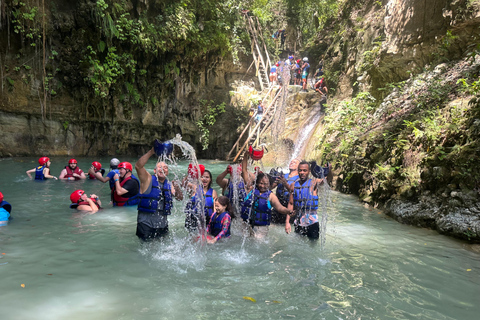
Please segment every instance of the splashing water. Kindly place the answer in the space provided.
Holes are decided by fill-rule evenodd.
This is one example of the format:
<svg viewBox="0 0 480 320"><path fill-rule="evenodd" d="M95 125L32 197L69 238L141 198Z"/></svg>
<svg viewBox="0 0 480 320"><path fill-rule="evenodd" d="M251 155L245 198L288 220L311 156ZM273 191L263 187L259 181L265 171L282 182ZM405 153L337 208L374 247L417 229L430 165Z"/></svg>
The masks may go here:
<svg viewBox="0 0 480 320"><path fill-rule="evenodd" d="M196 219L196 223L198 234L199 243L205 244L206 240L206 221L204 211L205 213L205 198L203 195L203 186L201 182L200 167L196 156L195 149L188 143L182 140L182 136L178 133L175 137L167 142L179 147L182 153L182 158L190 161L194 168L196 168L197 175L191 175L187 174L186 176L180 177L174 171L175 181L182 181L180 188L183 194L188 196L184 198L182 207L187 207L189 201L193 201L193 197L196 195L195 207L190 208L190 210L185 210L187 215L194 213L193 218ZM158 157L157 163L162 162L169 161L173 166L177 167L178 158L173 153L169 156L162 155Z"/></svg>

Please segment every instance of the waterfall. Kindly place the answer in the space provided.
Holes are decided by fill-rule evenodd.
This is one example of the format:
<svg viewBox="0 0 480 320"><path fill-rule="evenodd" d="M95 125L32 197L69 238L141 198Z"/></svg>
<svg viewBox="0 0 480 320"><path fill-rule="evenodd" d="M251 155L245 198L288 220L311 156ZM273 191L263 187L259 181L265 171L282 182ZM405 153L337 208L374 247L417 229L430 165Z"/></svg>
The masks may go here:
<svg viewBox="0 0 480 320"><path fill-rule="evenodd" d="M308 122L303 128L296 143L294 151L291 157L289 162L294 159L305 154L304 150L318 122L323 114L319 112L316 112L316 113Z"/></svg>

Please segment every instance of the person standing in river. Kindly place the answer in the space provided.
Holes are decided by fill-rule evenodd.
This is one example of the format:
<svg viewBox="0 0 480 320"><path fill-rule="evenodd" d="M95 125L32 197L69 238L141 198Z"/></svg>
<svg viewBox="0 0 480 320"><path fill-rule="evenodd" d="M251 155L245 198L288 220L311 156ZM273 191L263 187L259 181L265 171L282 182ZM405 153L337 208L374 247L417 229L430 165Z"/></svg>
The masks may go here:
<svg viewBox="0 0 480 320"><path fill-rule="evenodd" d="M316 82L314 86L315 91L319 93L321 95L320 100L319 102L322 109L323 110L325 103L326 105L327 100L328 88L327 89L325 78L322 76L319 81Z"/></svg>
<svg viewBox="0 0 480 320"><path fill-rule="evenodd" d="M289 173L284 174L280 177L272 184L271 189L273 190L276 186L276 195L283 207L287 207L289 202L290 195L293 191L293 186L294 182L298 179L298 167L300 160L296 159L290 160L289 169ZM285 218L274 209L272 216L272 223L283 223Z"/></svg>
<svg viewBox="0 0 480 320"><path fill-rule="evenodd" d="M104 183L109 182L110 187L111 191L115 185L114 176L115 174L119 174L118 166L120 163L119 159L113 157L110 161L110 170L104 178L101 172L94 172L95 178L100 181Z"/></svg>
<svg viewBox="0 0 480 320"><path fill-rule="evenodd" d="M318 207L318 193L317 186L324 183L324 179L309 179L310 169L310 164L303 160L298 164L298 173L299 179L294 183L293 196L289 199L288 209L296 214L294 224L296 233L307 237L313 240L319 239L319 222L317 213ZM290 220L291 214L287 214L285 222L285 230L287 234L291 232L291 227Z"/></svg>
<svg viewBox="0 0 480 320"><path fill-rule="evenodd" d="M112 198L113 206L133 206L138 204L138 196L140 184L137 178L132 174L133 168L130 162L123 162L118 165L119 174L115 174L113 178L115 184L112 190Z"/></svg>
<svg viewBox="0 0 480 320"><path fill-rule="evenodd" d="M180 200L184 198L179 184L173 181L172 184L168 179L168 165L164 162L158 162L155 167L153 175L149 174L145 168L146 163L151 156L155 154L153 147L136 162L135 166L140 182L140 191L139 198L136 235L143 240L149 240L163 236L168 233L168 216L173 208L173 198Z"/></svg>
<svg viewBox="0 0 480 320"><path fill-rule="evenodd" d="M242 169L240 164L235 171L232 166L228 165L225 171L219 174L216 179L216 183L222 188L222 195L227 196L232 206L232 213L235 214L239 211L242 203L246 195L246 187L244 182L242 178ZM228 174L230 175L230 179L225 179Z"/></svg>
<svg viewBox="0 0 480 320"><path fill-rule="evenodd" d="M39 166L30 170L26 171L26 172L30 179L32 179L31 173L35 173L35 180L39 180L52 179L58 180L57 177L50 175L50 168L51 162L49 158L47 157L42 157L38 159L39 165Z"/></svg>
<svg viewBox="0 0 480 320"><path fill-rule="evenodd" d="M79 168L77 164L77 160L73 158L69 160L68 165L62 170L60 175L59 178L61 180L81 180L86 179L86 176L84 172Z"/></svg>
<svg viewBox="0 0 480 320"><path fill-rule="evenodd" d="M269 227L272 217L272 208L282 214L293 214L293 212L282 205L275 194L270 189L270 184L268 176L262 172L259 172L256 176L255 187L248 193L243 202L241 210L241 217L245 223L249 231L250 235L256 238L265 238L268 234ZM249 152L245 152L242 162L242 175L247 186L253 184L252 175L247 171Z"/></svg>

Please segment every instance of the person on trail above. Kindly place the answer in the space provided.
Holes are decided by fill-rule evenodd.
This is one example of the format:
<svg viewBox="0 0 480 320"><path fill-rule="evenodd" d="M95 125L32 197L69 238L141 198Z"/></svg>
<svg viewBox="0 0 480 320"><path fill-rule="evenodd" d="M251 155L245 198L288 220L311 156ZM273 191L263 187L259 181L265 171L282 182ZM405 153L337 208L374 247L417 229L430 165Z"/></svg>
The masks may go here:
<svg viewBox="0 0 480 320"><path fill-rule="evenodd" d="M301 74L303 84L302 87L302 88L304 92L308 92L307 87L307 80L309 72L310 66L309 62L308 64L308 59L309 58L305 57L303 59L302 72L302 76Z"/></svg>
<svg viewBox="0 0 480 320"><path fill-rule="evenodd" d="M298 59L295 64L294 68L293 68L295 76L294 77L294 84L296 85L300 85L301 83L301 61L302 60Z"/></svg>
<svg viewBox="0 0 480 320"><path fill-rule="evenodd" d="M285 29L283 29L280 35L281 42L280 49L283 50L284 50L284 46L286 37L286 33Z"/></svg>
<svg viewBox="0 0 480 320"><path fill-rule="evenodd" d="M39 166L30 170L26 171L27 174L30 179L32 179L31 173L35 173L35 178L33 179L38 180L53 179L57 180L57 177L50 175L50 168L51 162L49 158L47 157L42 157L38 159L39 165Z"/></svg>
<svg viewBox="0 0 480 320"><path fill-rule="evenodd" d="M59 178L61 180L81 180L86 179L86 175L85 174L77 165L77 160L72 158L73 159L70 159L67 166L62 170L60 175Z"/></svg>
<svg viewBox="0 0 480 320"><path fill-rule="evenodd" d="M257 123L260 122L263 116L264 111L264 107L263 102L259 102L261 103L257 106L257 113L255 118L255 122Z"/></svg>
<svg viewBox="0 0 480 320"><path fill-rule="evenodd" d="M315 71L314 77L316 81L320 80L320 79L323 75L324 74L323 69L323 63L324 62L320 61L316 72Z"/></svg>
<svg viewBox="0 0 480 320"><path fill-rule="evenodd" d="M288 209L282 205L277 197L270 189L270 184L268 176L262 172L257 171L255 187L247 194L241 208L241 216L247 227L251 236L258 238L263 238L267 236L269 226L271 222L272 214L272 208L282 214L293 214L293 211ZM242 175L248 186L253 183L252 178L255 178L247 171L248 161L250 155L247 150L242 161Z"/></svg>
<svg viewBox="0 0 480 320"><path fill-rule="evenodd" d="M286 67L287 66L291 66L292 64L293 56L290 55L288 58L289 59L286 59L284 63Z"/></svg>
<svg viewBox="0 0 480 320"><path fill-rule="evenodd" d="M277 64L272 65L270 69L270 74L269 78L271 83L274 84L276 83L274 83L277 79L277 71L278 73L277 67L279 66L278 62Z"/></svg>
<svg viewBox="0 0 480 320"><path fill-rule="evenodd" d="M155 154L154 148L152 148L136 162L135 167L140 183L140 191L139 198L136 236L143 240L149 240L163 236L168 233L168 221L167 217L171 214L173 207L173 198L179 200L183 200L183 194L180 188L180 184L175 181L170 182L167 177L169 172L168 165L164 162L158 162L155 167L153 176L145 168L146 163L151 156Z"/></svg>
<svg viewBox="0 0 480 320"><path fill-rule="evenodd" d="M321 94L322 95L327 95L328 93L328 88L327 88L325 79L323 76L315 83L314 87L315 91Z"/></svg>
<svg viewBox="0 0 480 320"><path fill-rule="evenodd" d="M97 212L101 207L101 202L98 196L92 193L89 198L84 190L76 190L70 194L70 199L71 201L70 208L83 211L90 211L93 213Z"/></svg>

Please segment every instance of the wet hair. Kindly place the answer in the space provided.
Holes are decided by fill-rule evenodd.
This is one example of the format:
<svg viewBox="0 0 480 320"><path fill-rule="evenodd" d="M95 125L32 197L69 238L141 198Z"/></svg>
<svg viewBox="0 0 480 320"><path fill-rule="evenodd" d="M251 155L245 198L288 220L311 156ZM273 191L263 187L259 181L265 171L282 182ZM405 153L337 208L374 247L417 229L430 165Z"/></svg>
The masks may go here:
<svg viewBox="0 0 480 320"><path fill-rule="evenodd" d="M308 169L309 171L311 170L311 166L310 163L305 160L303 160L299 163L298 168L302 165L308 165Z"/></svg>
<svg viewBox="0 0 480 320"><path fill-rule="evenodd" d="M228 212L232 219L235 218L229 198L226 196L221 196L216 199L217 202L218 200L219 204L226 207L226 211Z"/></svg>
<svg viewBox="0 0 480 320"><path fill-rule="evenodd" d="M268 177L265 173L261 172L259 172L257 176L256 183L258 185L264 177L267 177L268 180Z"/></svg>
<svg viewBox="0 0 480 320"><path fill-rule="evenodd" d="M210 189L211 185L213 181L213 178L211 172L209 170L205 170L204 173L208 173L209 177L210 177L210 181L207 187L207 189Z"/></svg>

